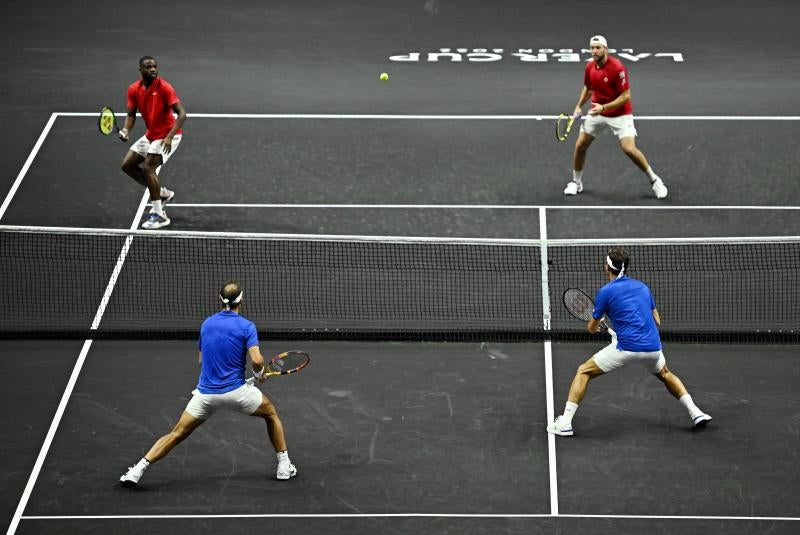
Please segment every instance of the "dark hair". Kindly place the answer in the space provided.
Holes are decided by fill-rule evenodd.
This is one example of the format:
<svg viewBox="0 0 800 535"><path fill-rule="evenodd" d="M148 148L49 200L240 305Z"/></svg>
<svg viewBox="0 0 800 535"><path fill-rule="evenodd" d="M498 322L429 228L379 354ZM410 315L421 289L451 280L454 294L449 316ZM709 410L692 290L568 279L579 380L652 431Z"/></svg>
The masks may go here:
<svg viewBox="0 0 800 535"><path fill-rule="evenodd" d="M149 55L144 55L146 56L142 56L139 60L139 67L142 67L143 63L147 60L152 60L157 62L157 60L153 57Z"/></svg>
<svg viewBox="0 0 800 535"><path fill-rule="evenodd" d="M612 266L609 266L609 270L614 274L618 274L622 271L628 272L630 265L630 255L623 247L612 247L608 253L608 258L611 260Z"/></svg>
<svg viewBox="0 0 800 535"><path fill-rule="evenodd" d="M219 293L220 300L222 301L224 307L228 309L238 307L241 302L242 301L236 302L237 298L239 298L242 292L240 283L234 279L226 281Z"/></svg>

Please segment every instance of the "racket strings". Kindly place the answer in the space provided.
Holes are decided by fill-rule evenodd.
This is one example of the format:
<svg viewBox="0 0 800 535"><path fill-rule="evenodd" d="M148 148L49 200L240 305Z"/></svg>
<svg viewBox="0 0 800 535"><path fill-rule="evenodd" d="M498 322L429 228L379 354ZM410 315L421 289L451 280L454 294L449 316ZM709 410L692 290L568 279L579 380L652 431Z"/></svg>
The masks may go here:
<svg viewBox="0 0 800 535"><path fill-rule="evenodd" d="M588 321L592 319L592 313L594 305L591 299L581 291L575 290L568 290L564 296L564 302L569 311L575 316L581 320Z"/></svg>
<svg viewBox="0 0 800 535"><path fill-rule="evenodd" d="M561 114L558 119L556 125L556 133L558 140L562 141L566 139L570 132L573 123L576 117L569 115L565 114Z"/></svg>
<svg viewBox="0 0 800 535"><path fill-rule="evenodd" d="M111 109L106 107L101 110L99 122L99 126L101 133L107 135L111 133L115 128L116 124L116 118L114 113Z"/></svg>
<svg viewBox="0 0 800 535"><path fill-rule="evenodd" d="M294 353L286 355L279 356L270 361L268 366L269 370L275 372L284 372L298 369L306 365L309 361L309 357L303 353Z"/></svg>

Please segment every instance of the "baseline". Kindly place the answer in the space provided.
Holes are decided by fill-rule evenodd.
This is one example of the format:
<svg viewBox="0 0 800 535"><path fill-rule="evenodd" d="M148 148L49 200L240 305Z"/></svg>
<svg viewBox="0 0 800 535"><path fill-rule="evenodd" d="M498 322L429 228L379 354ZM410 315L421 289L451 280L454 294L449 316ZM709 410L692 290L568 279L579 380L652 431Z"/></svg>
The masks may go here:
<svg viewBox="0 0 800 535"><path fill-rule="evenodd" d="M314 514L280 513L264 513L262 514L187 514L165 515L123 515L25 516L23 520L84 520L145 519L190 519L245 518L418 518L571 518L616 519L673 520L718 520L741 521L785 521L789 522L800 521L800 517L705 516L638 515L550 514L492 514L470 513L377 513L373 514L359 513L336 513Z"/></svg>

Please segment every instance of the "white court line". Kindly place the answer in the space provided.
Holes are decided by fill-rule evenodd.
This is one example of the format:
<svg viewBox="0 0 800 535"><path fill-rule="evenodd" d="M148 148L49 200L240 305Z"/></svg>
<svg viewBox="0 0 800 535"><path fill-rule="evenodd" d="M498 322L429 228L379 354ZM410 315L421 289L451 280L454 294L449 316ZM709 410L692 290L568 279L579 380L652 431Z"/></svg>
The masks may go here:
<svg viewBox="0 0 800 535"><path fill-rule="evenodd" d="M51 129L58 115L57 113L53 113L50 117L33 148L11 188L0 208L0 218L1 220L28 171Z"/></svg>
<svg viewBox="0 0 800 535"><path fill-rule="evenodd" d="M528 247L540 247L540 239L506 238L445 237L418 236L306 234L200 231L161 230L155 234L146 230L73 227L55 227L0 225L0 231L24 232L33 233L39 232L73 234L78 233L89 235L115 235L119 236L138 235L153 235L162 238L203 238L312 241L338 241L412 243L473 244L482 245L504 245ZM705 237L641 238L582 238L548 239L548 245L559 246L602 245L612 242L646 245L662 245L666 244L685 245L697 243L704 244L712 243L717 244L787 243L800 243L800 236L777 236Z"/></svg>
<svg viewBox="0 0 800 535"><path fill-rule="evenodd" d="M14 535L28 502L52 443L85 361L93 340L88 338L84 343L77 359L46 436L6 534ZM92 331L97 330L108 302L128 253L133 236L128 236L120 253L91 326ZM135 230L145 208L149 196L146 189L130 229Z"/></svg>
<svg viewBox="0 0 800 535"><path fill-rule="evenodd" d="M300 518L305 519L328 518L485 518L489 519L496 518L500 519L513 518L569 518L666 520L745 521L800 521L800 517L765 517L743 516L698 516L690 515L684 516L662 515L612 515L590 514L510 514L452 513L340 513L312 514L266 513L264 514L209 514L139 515L78 515L72 516L64 515L44 516L40 515L23 517L24 520L117 520L170 519L223 519L274 518Z"/></svg>
<svg viewBox="0 0 800 535"><path fill-rule="evenodd" d="M189 113L188 117L215 119L345 119L368 120L556 120L559 115L415 115L393 114L231 114L209 113ZM635 120L697 121L800 121L800 116L711 116L635 116ZM65 117L97 117L99 112L57 112L57 115ZM116 115L126 115L121 112Z"/></svg>
<svg viewBox="0 0 800 535"><path fill-rule="evenodd" d="M551 305L549 297L549 276L547 250L547 232L546 209L540 208L539 213L540 243L540 255L543 312L543 327L546 332L551 330ZM557 516L559 512L558 487L556 456L556 444L554 435L547 433L548 451L548 462L551 515ZM552 343L548 340L544 340L544 349L545 378L546 388L546 420L548 425L554 418L552 355Z"/></svg>
<svg viewBox="0 0 800 535"><path fill-rule="evenodd" d="M260 208L283 209L411 209L474 210L538 210L542 208L552 210L682 210L800 210L800 206L715 205L627 205L623 206L603 205L513 205L447 204L351 204L275 203L170 203L170 208Z"/></svg>

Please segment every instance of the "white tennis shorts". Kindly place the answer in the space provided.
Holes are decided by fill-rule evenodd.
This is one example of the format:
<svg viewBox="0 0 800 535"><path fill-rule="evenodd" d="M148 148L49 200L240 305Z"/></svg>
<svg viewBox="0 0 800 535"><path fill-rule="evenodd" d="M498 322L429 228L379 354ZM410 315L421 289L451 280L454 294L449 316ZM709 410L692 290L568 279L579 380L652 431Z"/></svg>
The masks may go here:
<svg viewBox="0 0 800 535"><path fill-rule="evenodd" d="M593 356L593 360L602 371L606 373L616 370L629 364L637 364L643 366L651 373L658 374L665 365L665 358L662 351L646 352L634 352L617 349L616 344L612 343L601 350Z"/></svg>
<svg viewBox="0 0 800 535"><path fill-rule="evenodd" d="M252 384L248 383L234 390L221 394L204 394L195 389L192 398L187 405L185 410L194 417L202 420L206 420L218 410L223 409L228 409L251 415L258 409L262 402L262 394L260 390Z"/></svg>
<svg viewBox="0 0 800 535"><path fill-rule="evenodd" d="M603 130L607 128L611 130L616 137L620 140L627 137L636 137L637 135L632 114L615 117L607 117L600 115L593 116L589 115L585 117L581 124L581 130L587 134L596 137Z"/></svg>
<svg viewBox="0 0 800 535"><path fill-rule="evenodd" d="M136 141L130 148L130 150L145 158L147 154L160 154L162 157L162 164L166 163L171 156L175 153L179 146L183 135L175 135L173 138L170 153L164 154L163 150L163 139L159 139L151 142L146 136L143 136Z"/></svg>

